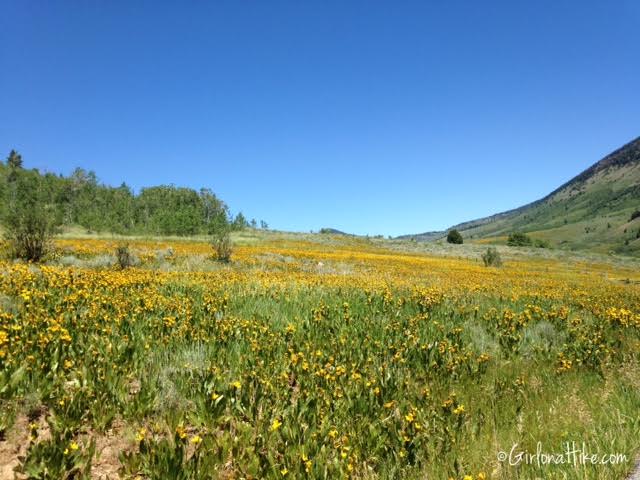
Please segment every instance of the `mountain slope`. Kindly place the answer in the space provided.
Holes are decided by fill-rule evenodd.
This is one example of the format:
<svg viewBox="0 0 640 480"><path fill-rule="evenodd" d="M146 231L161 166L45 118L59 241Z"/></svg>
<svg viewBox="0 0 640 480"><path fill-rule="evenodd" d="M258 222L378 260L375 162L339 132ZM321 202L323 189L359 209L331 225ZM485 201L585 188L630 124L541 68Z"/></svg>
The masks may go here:
<svg viewBox="0 0 640 480"><path fill-rule="evenodd" d="M552 245L575 249L582 248L603 251L613 251L631 253L640 252L640 232L640 218L630 221L631 214L640 208L640 137L608 155L543 198L518 208L483 218L459 224L451 227L459 230L466 239L474 241L483 239L498 242L503 241L508 234L515 231L527 232L533 237L548 240ZM443 237L444 233L430 232L426 234L408 236L426 240Z"/></svg>

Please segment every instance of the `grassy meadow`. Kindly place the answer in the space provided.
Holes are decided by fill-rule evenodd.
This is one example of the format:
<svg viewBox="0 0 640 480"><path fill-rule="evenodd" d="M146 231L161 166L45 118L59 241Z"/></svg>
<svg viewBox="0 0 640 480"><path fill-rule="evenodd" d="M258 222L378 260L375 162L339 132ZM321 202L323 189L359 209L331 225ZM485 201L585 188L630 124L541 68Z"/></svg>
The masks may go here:
<svg viewBox="0 0 640 480"><path fill-rule="evenodd" d="M206 239L128 238L137 265L125 270L117 268L113 252L122 239L69 234L56 240L55 253L41 266L4 260L0 264L0 478L223 479L344 478L367 479L623 479L633 470L640 443L640 271L636 260L622 260L502 247L503 268L485 268L480 259L481 245L421 247L405 242L322 235L235 233L235 248L231 263L216 262ZM625 454L628 460L597 465L499 461L500 452L536 452L538 442L546 453L564 453L566 444L586 445L589 455Z"/></svg>

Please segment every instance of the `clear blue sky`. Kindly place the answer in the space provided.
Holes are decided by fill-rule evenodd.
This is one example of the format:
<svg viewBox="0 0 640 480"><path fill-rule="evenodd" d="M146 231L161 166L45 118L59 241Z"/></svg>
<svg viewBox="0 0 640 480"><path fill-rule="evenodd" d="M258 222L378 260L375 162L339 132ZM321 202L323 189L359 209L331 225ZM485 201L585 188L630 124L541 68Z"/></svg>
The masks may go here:
<svg viewBox="0 0 640 480"><path fill-rule="evenodd" d="M95 171L102 182L117 185L124 181L135 188L159 184L211 187L232 209L269 222L273 228L302 231L328 226L356 233L395 235L436 229L517 206L539 198L624 143L640 135L640 1L614 1L324 1L58 1L3 0L0 6L0 150L19 149L27 166L68 174L77 166Z"/></svg>

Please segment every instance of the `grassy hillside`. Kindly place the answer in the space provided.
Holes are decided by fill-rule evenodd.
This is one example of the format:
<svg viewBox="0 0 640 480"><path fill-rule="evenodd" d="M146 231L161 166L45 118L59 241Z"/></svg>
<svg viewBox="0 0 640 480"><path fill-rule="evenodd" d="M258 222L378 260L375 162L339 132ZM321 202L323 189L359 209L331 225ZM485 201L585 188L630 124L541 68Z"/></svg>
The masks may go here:
<svg viewBox="0 0 640 480"><path fill-rule="evenodd" d="M520 231L528 233L533 237L547 240L554 246L572 249L587 249L596 251L638 254L640 250L640 218L630 221L632 213L640 208L640 137L604 158L542 199L519 208L484 218L460 224L453 227L459 230L467 240L486 240L497 243L505 242L509 232ZM436 235L432 232L425 236L415 235L416 239L430 240L440 238L445 234Z"/></svg>

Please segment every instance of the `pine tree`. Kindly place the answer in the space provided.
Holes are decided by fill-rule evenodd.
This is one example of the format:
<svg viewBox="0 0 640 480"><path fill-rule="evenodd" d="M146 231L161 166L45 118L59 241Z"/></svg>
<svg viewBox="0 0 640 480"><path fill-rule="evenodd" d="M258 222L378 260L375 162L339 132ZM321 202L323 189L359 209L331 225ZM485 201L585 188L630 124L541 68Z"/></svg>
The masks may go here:
<svg viewBox="0 0 640 480"><path fill-rule="evenodd" d="M447 241L448 243L457 244L463 244L463 238L461 234L455 229L449 231L447 237Z"/></svg>
<svg viewBox="0 0 640 480"><path fill-rule="evenodd" d="M12 149L7 159L7 165L12 169L21 169L23 164L21 155L16 151Z"/></svg>

